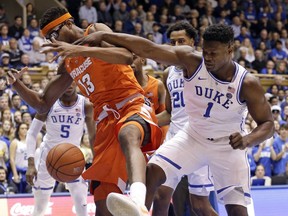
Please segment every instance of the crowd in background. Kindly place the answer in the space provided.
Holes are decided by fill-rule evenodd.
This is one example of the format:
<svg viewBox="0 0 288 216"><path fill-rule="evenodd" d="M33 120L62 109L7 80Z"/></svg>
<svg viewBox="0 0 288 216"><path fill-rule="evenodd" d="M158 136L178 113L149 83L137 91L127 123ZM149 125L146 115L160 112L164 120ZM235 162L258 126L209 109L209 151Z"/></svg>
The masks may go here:
<svg viewBox="0 0 288 216"><path fill-rule="evenodd" d="M288 51L288 4L288 0L231 0L147 0L102 0L98 1L62 0L61 2L69 11L74 18L74 23L84 29L93 23L104 23L114 31L131 34L146 38L159 44L169 43L166 35L166 31L170 24L182 20L186 20L199 31L199 36L196 44L197 50L201 51L202 41L202 34L209 24L221 23L231 25L234 30L235 38L234 60L246 68L252 73L259 74L274 74L274 84L267 89L266 97L271 105L271 109L274 119L276 131L274 137L259 145L248 150L248 155L251 168L251 182L256 179L265 179L264 185L271 185L271 178L281 176L283 185L288 182L288 86L283 86L283 75L288 75L287 61ZM40 81L33 81L28 72L22 76L23 83L31 89L41 93L49 81L56 74L58 63L50 61L56 53L41 53L41 45L46 42L39 29L39 19L36 15L35 6L29 2L26 6L27 20L27 28L23 27L23 15L16 16L13 23L8 23L7 12L4 5L0 6L0 83L5 82L5 70L12 68L20 69L25 66L31 67L48 67L49 71ZM26 144L25 139L28 128L35 114L35 110L27 105L9 85L0 85L0 184L10 185L10 193L20 193L31 192L31 188L25 184L25 171L28 165L17 161L16 154L26 154L25 149ZM81 143L87 155L87 161L91 162L91 153L87 150L89 143L86 136ZM156 71L163 70L164 66L148 60L148 68ZM255 123L248 115L246 122L247 130L253 130ZM42 136L37 140L40 144ZM46 134L44 129L42 135Z"/></svg>

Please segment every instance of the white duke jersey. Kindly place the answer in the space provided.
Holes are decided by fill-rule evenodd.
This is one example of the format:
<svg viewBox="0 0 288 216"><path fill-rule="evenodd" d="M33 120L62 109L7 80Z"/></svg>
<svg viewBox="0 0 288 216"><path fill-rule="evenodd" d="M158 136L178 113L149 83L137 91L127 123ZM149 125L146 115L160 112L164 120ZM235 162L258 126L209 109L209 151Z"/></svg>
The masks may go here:
<svg viewBox="0 0 288 216"><path fill-rule="evenodd" d="M183 73L182 69L178 68L174 66L170 66L168 73L168 78L167 76L166 84L171 100L171 120L169 130L171 129L175 132L176 132L182 128L188 120L188 116L185 111L185 104L183 94L184 86L184 82Z"/></svg>
<svg viewBox="0 0 288 216"><path fill-rule="evenodd" d="M65 107L59 99L53 105L47 116L46 123L46 128L47 132L43 139L45 146L51 149L56 145L62 143L70 143L75 145L80 146L81 138L83 134L85 123L85 112L84 108L85 102L85 97L78 95L77 101L73 106Z"/></svg>
<svg viewBox="0 0 288 216"><path fill-rule="evenodd" d="M191 129L202 137L211 138L215 139L228 136L235 132L240 132L243 136L245 133L245 119L248 113L245 101L240 101L240 96L239 98L241 88L244 78L247 73L246 69L239 65L238 63L234 62L235 68L235 73L231 82L228 82L219 80L208 71L207 70L203 58L201 63L191 78L187 79L185 77L184 95L186 106L186 112L189 117L189 124Z"/></svg>

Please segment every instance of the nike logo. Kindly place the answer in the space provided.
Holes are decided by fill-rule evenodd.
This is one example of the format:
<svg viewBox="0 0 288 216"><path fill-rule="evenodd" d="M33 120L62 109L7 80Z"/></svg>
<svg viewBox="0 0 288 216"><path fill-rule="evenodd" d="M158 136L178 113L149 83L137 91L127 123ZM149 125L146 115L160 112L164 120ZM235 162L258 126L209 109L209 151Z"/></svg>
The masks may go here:
<svg viewBox="0 0 288 216"><path fill-rule="evenodd" d="M198 80L207 80L207 78L199 77L198 76Z"/></svg>

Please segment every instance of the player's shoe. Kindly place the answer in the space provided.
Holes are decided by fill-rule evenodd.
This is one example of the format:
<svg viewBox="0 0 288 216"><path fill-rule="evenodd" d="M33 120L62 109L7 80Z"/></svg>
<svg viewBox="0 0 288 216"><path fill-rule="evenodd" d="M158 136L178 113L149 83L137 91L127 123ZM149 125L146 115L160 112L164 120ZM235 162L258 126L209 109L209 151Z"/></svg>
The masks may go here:
<svg viewBox="0 0 288 216"><path fill-rule="evenodd" d="M149 213L147 209L144 205L139 205L136 203L130 198L128 196L117 193L110 193L107 198L106 204L108 209L113 216L149 216Z"/></svg>

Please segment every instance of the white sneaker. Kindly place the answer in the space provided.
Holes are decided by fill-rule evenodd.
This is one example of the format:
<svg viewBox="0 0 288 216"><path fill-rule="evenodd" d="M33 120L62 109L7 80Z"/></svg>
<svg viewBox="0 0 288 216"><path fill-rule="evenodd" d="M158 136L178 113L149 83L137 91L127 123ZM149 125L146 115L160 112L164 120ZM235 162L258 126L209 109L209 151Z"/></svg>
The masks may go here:
<svg viewBox="0 0 288 216"><path fill-rule="evenodd" d="M132 200L127 196L122 194L116 193L110 193L107 198L106 204L108 209L112 215L117 216L149 216L149 213L146 207L144 206L139 205Z"/></svg>

